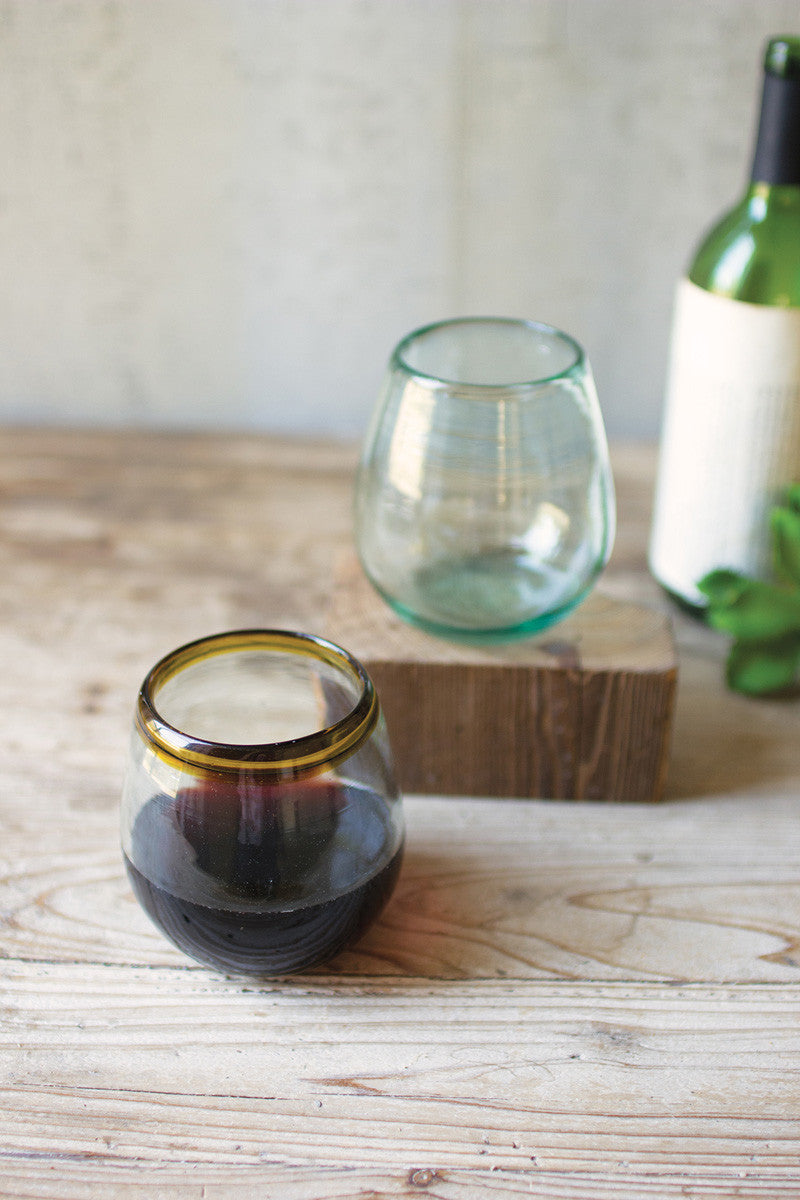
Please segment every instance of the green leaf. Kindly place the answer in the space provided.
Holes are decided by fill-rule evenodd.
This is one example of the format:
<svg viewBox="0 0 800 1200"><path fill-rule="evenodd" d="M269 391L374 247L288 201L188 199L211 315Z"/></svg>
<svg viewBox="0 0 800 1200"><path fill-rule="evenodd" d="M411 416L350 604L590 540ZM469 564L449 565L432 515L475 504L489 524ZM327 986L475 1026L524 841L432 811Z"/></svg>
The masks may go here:
<svg viewBox="0 0 800 1200"><path fill-rule="evenodd" d="M697 585L700 591L707 596L712 605L724 605L732 603L737 599L744 587L748 584L749 580L738 572L727 569L718 569L710 572L701 579Z"/></svg>
<svg viewBox="0 0 800 1200"><path fill-rule="evenodd" d="M709 607L707 622L714 628L739 640L761 642L793 633L800 633L800 589L789 589L758 580L745 580L741 585L734 599L728 602L712 602Z"/></svg>
<svg viewBox="0 0 800 1200"><path fill-rule="evenodd" d="M795 482L787 488L785 495L785 504L794 511L800 513L800 482Z"/></svg>
<svg viewBox="0 0 800 1200"><path fill-rule="evenodd" d="M800 512L788 507L775 507L770 514L770 525L773 543L773 559L775 572L781 578L800 585Z"/></svg>
<svg viewBox="0 0 800 1200"><path fill-rule="evenodd" d="M748 643L738 642L732 647L727 661L726 674L728 684L732 689L746 694L759 696L784 691L796 682L800 657L800 636L796 635L766 643Z"/></svg>

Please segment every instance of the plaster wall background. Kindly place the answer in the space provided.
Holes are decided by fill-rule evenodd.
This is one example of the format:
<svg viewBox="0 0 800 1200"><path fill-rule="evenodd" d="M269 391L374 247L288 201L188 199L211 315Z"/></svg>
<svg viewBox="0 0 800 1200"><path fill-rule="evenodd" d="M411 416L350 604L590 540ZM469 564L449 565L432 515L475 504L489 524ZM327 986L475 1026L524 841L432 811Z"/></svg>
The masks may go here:
<svg viewBox="0 0 800 1200"><path fill-rule="evenodd" d="M352 435L363 431L390 348L410 328L443 317L474 312L525 316L562 326L583 342L593 364L607 425L614 436L654 436L658 433L673 287L703 229L738 195L747 178L756 115L763 41L772 33L799 31L795 0L0 0L0 421L249 429Z"/></svg>

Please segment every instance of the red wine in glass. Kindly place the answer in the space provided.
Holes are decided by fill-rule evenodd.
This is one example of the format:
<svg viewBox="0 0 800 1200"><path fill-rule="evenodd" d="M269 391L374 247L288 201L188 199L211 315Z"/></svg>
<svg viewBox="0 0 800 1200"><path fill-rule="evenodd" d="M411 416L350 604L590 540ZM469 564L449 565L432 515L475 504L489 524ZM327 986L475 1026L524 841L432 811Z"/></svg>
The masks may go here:
<svg viewBox="0 0 800 1200"><path fill-rule="evenodd" d="M403 846L384 799L359 783L311 780L275 785L220 777L200 781L171 797L157 794L145 803L135 820L125 862L134 892L151 919L177 947L200 962L221 971L262 975L300 971L326 961L357 938L375 918L393 891L400 868Z"/></svg>

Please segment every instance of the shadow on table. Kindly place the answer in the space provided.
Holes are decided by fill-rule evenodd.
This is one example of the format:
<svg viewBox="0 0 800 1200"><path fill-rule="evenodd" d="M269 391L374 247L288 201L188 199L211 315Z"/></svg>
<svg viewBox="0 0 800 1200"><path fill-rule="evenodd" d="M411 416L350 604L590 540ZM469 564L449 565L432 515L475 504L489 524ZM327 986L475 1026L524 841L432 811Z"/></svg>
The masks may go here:
<svg viewBox="0 0 800 1200"><path fill-rule="evenodd" d="M800 740L797 736L800 718L800 703L795 699L753 699L725 690L722 663L699 656L681 661L670 765L665 792L665 800L688 799L712 795L737 794L776 786L788 780L800 778Z"/></svg>

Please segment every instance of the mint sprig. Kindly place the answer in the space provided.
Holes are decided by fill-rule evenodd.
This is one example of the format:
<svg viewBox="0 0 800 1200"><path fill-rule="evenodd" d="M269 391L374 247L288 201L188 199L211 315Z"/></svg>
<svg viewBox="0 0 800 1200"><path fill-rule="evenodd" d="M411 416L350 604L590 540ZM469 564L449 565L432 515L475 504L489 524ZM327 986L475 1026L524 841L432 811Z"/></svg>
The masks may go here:
<svg viewBox="0 0 800 1200"><path fill-rule="evenodd" d="M760 696L785 692L796 686L800 675L800 484L794 484L787 491L784 504L774 508L770 515L769 530L771 538L774 581L754 579L729 569L711 571L697 584L708 600L706 619L712 627L733 638L726 665L726 678L729 688L748 695Z"/></svg>

